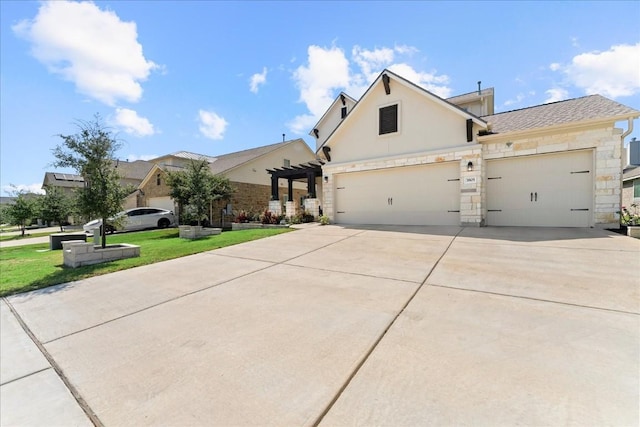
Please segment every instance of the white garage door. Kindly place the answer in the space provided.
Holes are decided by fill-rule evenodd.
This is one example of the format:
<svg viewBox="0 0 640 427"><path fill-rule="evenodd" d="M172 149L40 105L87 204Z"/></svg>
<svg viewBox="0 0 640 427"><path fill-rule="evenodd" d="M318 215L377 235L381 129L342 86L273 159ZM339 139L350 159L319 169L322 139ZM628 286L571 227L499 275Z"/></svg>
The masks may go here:
<svg viewBox="0 0 640 427"><path fill-rule="evenodd" d="M166 196L167 197L156 197L148 199L148 207L153 207L165 209L170 210L175 212L174 201L170 197Z"/></svg>
<svg viewBox="0 0 640 427"><path fill-rule="evenodd" d="M459 165L457 161L424 166L401 167L375 171L347 173L336 175L336 222L344 224L380 224L403 225L460 225Z"/></svg>
<svg viewBox="0 0 640 427"><path fill-rule="evenodd" d="M579 151L569 153L542 155L508 159L492 160L487 162L487 224L501 226L538 226L587 227L592 225L593 187L593 151Z"/></svg>

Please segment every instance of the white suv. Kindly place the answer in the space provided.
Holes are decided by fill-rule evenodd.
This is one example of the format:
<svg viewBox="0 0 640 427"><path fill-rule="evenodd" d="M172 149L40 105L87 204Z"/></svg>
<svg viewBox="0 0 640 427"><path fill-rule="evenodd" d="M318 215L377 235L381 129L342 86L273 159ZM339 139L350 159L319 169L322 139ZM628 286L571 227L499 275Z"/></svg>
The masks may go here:
<svg viewBox="0 0 640 427"><path fill-rule="evenodd" d="M119 213L107 220L106 231L108 233L115 231L129 231L146 229L151 228L166 228L175 225L176 221L175 216L173 212L165 209L149 207L142 207L127 210ZM84 231L88 233L93 233L95 229L99 229L102 224L102 219L97 219L89 222L83 226Z"/></svg>

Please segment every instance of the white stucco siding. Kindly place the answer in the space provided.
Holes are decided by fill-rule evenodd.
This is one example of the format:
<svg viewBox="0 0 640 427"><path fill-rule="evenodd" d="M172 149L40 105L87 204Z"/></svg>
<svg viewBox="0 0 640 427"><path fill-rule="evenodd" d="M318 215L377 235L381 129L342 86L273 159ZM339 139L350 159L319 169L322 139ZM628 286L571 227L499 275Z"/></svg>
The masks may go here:
<svg viewBox="0 0 640 427"><path fill-rule="evenodd" d="M350 98L345 98L345 106L338 99L324 115L322 121L318 123L317 127L318 131L318 137L316 140L316 151L322 145L343 120L342 115L342 107L347 107L347 113L350 113L355 103Z"/></svg>
<svg viewBox="0 0 640 427"><path fill-rule="evenodd" d="M466 129L466 118L457 112L443 106L424 95L401 84L391 81L391 94L386 95L382 85L377 86L359 103L343 126L339 127L327 143L331 148L332 161L346 162L401 155L461 146L467 144ZM398 103L398 132L379 136L379 108Z"/></svg>

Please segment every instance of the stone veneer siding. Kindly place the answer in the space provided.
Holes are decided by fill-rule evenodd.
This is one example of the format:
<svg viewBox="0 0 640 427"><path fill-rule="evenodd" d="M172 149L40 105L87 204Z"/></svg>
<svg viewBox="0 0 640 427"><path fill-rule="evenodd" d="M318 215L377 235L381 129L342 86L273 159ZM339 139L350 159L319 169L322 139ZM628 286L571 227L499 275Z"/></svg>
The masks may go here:
<svg viewBox="0 0 640 427"><path fill-rule="evenodd" d="M268 208L271 197L271 185L250 184L238 182L231 182L235 191L230 201L218 201L214 203L213 210L213 224L220 224L221 209L225 208L229 202L232 206L233 216L225 216L225 222L232 222L242 209L249 214L263 214ZM298 189L294 189L294 200L298 200L307 194L306 190ZM286 180L279 187L279 193L281 197L288 192Z"/></svg>
<svg viewBox="0 0 640 427"><path fill-rule="evenodd" d="M533 134L518 137L500 136L488 137L482 142L484 160L541 154L561 153L569 151L590 149L594 151L594 213L592 220L594 225L601 228L617 227L619 223L619 214L621 198L622 153L621 130L612 127L559 131ZM483 210L483 215L486 215L486 206ZM483 206L486 197L483 193Z"/></svg>

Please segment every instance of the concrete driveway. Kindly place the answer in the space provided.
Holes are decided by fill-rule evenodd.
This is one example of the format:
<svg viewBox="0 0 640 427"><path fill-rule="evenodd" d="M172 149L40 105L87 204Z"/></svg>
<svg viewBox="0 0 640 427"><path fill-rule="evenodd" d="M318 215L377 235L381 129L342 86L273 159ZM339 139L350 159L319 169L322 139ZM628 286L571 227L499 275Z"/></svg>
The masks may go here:
<svg viewBox="0 0 640 427"><path fill-rule="evenodd" d="M583 229L402 227L345 228L337 226L312 226L279 236L3 299L0 416L1 425L190 425L365 426L482 425L638 425L640 393L640 241L601 230Z"/></svg>

